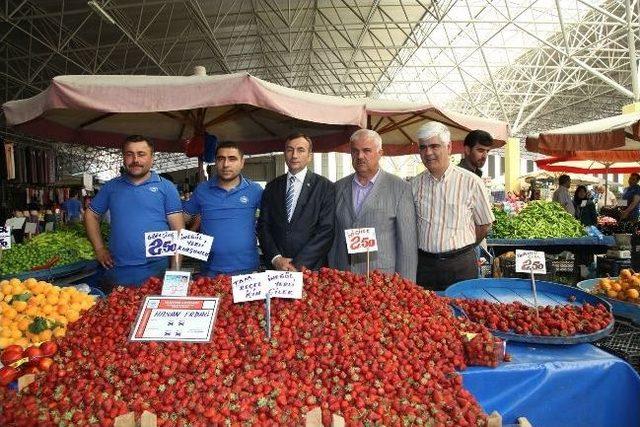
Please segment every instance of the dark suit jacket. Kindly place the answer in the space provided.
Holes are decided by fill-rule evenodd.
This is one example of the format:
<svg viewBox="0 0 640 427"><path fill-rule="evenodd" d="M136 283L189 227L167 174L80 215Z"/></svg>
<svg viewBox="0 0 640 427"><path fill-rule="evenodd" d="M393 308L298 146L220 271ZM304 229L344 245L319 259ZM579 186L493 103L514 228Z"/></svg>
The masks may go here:
<svg viewBox="0 0 640 427"><path fill-rule="evenodd" d="M273 257L279 254L292 260L297 269L303 266L313 270L327 265L326 258L334 238L335 195L334 184L327 179L308 170L297 202L291 222L287 222L285 199L287 174L282 175L268 183L263 193L258 224L258 232L261 248L265 258L265 264L270 268Z"/></svg>

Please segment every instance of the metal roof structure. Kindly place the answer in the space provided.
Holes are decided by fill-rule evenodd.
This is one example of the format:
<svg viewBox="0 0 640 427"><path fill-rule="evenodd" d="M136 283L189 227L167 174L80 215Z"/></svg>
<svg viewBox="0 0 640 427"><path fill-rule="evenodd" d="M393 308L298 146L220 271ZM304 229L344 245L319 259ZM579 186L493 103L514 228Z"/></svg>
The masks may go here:
<svg viewBox="0 0 640 427"><path fill-rule="evenodd" d="M47 86L51 77L62 74L115 74L188 75L196 65L204 65L210 74L245 71L265 80L306 91L343 96L426 100L455 110L509 121L515 136L619 113L622 105L640 100L637 78L637 53L640 24L640 0L395 0L218 0L4 0L0 12L0 97L4 101L32 96ZM79 156L78 167L105 151L70 147L70 159ZM169 157L165 164L175 167L186 159Z"/></svg>

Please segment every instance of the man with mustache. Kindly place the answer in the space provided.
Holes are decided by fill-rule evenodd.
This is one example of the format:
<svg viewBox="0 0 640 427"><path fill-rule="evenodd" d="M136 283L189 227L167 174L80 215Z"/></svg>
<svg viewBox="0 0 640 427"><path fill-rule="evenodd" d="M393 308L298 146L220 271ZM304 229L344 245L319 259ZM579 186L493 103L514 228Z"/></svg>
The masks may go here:
<svg viewBox="0 0 640 427"><path fill-rule="evenodd" d="M481 179L474 173L451 164L450 160L451 148L450 132L446 126L437 122L428 122L420 128L417 135L421 159L427 169L412 180L412 187L418 224L418 265L416 283L428 289L440 291L459 281L478 277L477 259L474 249L487 235L494 218L488 197Z"/></svg>
<svg viewBox="0 0 640 427"><path fill-rule="evenodd" d="M211 277L221 274L232 275L249 273L258 269L259 265L256 230L256 214L259 207L263 190L258 184L245 178L241 174L244 164L244 154L236 143L228 141L217 144L215 169L218 175L198 185L190 198L184 205L184 212L188 220L195 215L200 215L201 219L200 232L214 237L212 249L208 260L201 268L201 273Z"/></svg>
<svg viewBox="0 0 640 427"><path fill-rule="evenodd" d="M375 227L378 246L378 251L370 253L370 267L372 271L376 269L389 273L398 273L411 280L415 280L417 252L415 212L409 183L402 179L380 169L379 162L383 154L382 140L379 134L372 130L362 129L355 132L350 139L350 148L354 173L338 181L336 188L335 236L329 256L329 266L362 274L367 272L367 253L348 254L345 235L346 229Z"/></svg>
<svg viewBox="0 0 640 427"><path fill-rule="evenodd" d="M85 214L85 226L88 237L92 244L98 261L105 270L103 277L103 286L107 292L117 285L139 286L151 276L161 276L168 266L168 258L146 258L144 232L184 229L181 200L175 186L152 170L154 150L153 144L145 137L137 135L127 137L122 147L124 170L123 174L104 184L92 201ZM108 249L104 243L100 230L100 218L107 212L110 212L111 228Z"/></svg>

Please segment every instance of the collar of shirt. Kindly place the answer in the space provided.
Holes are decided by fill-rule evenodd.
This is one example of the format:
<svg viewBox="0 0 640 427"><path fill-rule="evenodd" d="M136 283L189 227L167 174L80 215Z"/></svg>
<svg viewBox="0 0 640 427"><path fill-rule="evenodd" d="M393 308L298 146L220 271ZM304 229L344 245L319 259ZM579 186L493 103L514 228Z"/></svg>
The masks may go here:
<svg viewBox="0 0 640 427"><path fill-rule="evenodd" d="M154 182L158 182L160 181L160 177L159 176L155 171L151 171L151 173L150 177L146 180L138 184L136 184L132 182L127 174L122 175L122 176L127 183L134 186L144 185L150 183Z"/></svg>
<svg viewBox="0 0 640 427"><path fill-rule="evenodd" d="M218 181L217 177L214 177L209 180L209 187L213 189L213 188L217 188L223 191L230 193L241 190L242 189L248 186L248 184L245 178L241 175L240 176L240 181L238 185L228 190L223 188L218 185Z"/></svg>
<svg viewBox="0 0 640 427"><path fill-rule="evenodd" d="M289 178L293 176L295 179L301 183L303 183L306 177L306 176L308 169L306 166L305 168L300 171L296 174L293 174L290 172L287 173L287 183L291 179Z"/></svg>
<svg viewBox="0 0 640 427"><path fill-rule="evenodd" d="M380 174L381 170L379 168L377 172L366 185L362 185L358 180L357 178L357 174L354 174L353 181L356 185L362 188L366 188L374 185L376 180Z"/></svg>
<svg viewBox="0 0 640 427"><path fill-rule="evenodd" d="M429 179L437 183L444 183L451 174L452 171L454 166L453 166L450 162L441 178L435 178L428 169L425 169L425 173L428 179Z"/></svg>

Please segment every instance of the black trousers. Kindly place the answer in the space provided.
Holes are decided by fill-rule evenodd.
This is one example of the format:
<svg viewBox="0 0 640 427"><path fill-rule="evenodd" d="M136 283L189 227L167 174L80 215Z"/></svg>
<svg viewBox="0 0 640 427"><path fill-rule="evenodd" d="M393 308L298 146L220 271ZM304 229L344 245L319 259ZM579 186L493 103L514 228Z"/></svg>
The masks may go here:
<svg viewBox="0 0 640 427"><path fill-rule="evenodd" d="M472 247L471 249L460 254L446 258L438 258L427 255L421 250L418 254L418 263L416 279L417 284L426 289L437 291L443 291L449 286L460 281L478 278L477 256Z"/></svg>

